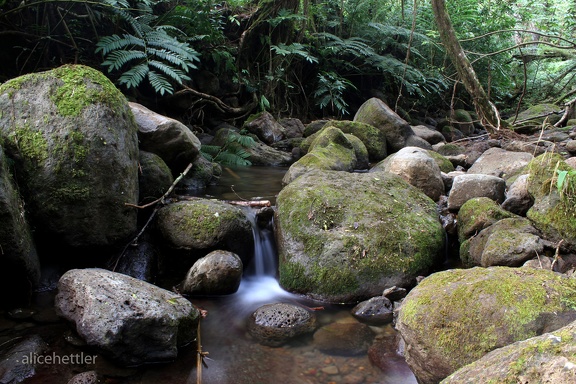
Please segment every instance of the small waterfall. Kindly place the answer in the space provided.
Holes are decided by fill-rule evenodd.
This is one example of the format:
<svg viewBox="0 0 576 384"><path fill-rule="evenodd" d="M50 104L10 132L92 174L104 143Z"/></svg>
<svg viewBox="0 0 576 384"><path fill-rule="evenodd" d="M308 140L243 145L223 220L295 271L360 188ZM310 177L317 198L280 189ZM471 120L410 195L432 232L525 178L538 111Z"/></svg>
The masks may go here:
<svg viewBox="0 0 576 384"><path fill-rule="evenodd" d="M259 211L253 208L247 208L246 214L252 225L254 244L254 255L252 260L245 273L245 277L264 277L262 276L276 277L277 273L277 251L274 237L272 219L273 221L273 213L272 209L264 211Z"/></svg>
<svg viewBox="0 0 576 384"><path fill-rule="evenodd" d="M252 225L254 240L254 254L253 258L245 271L237 296L244 305L253 306L276 301L281 298L293 297L292 295L281 288L276 278L278 270L278 258L276 244L273 229L273 212L272 208L267 208L259 210L247 207L245 210L246 215Z"/></svg>

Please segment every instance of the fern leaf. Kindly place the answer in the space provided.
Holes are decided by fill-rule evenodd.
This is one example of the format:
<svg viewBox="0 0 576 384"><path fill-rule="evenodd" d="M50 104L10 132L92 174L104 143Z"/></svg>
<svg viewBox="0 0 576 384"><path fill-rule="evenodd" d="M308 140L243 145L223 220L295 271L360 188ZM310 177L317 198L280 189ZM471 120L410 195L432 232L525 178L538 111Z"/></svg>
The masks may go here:
<svg viewBox="0 0 576 384"><path fill-rule="evenodd" d="M185 74L184 72L165 63L155 60L149 60L148 65L155 68L161 72L162 74L167 76L180 85L184 80L190 80L190 77Z"/></svg>
<svg viewBox="0 0 576 384"><path fill-rule="evenodd" d="M146 63L142 63L133 67L127 71L122 74L119 79L119 83L125 85L129 88L133 87L137 87L142 82L149 72L149 68Z"/></svg>
<svg viewBox="0 0 576 384"><path fill-rule="evenodd" d="M107 60L101 64L108 67L109 71L121 69L125 64L131 61L136 60L146 60L146 54L141 51L130 50L128 51L124 50L112 51L107 57Z"/></svg>
<svg viewBox="0 0 576 384"><path fill-rule="evenodd" d="M150 83L156 92L160 94L160 95L164 95L165 93L169 94L173 94L173 88L169 81L161 74L154 72L156 71L149 70L147 75Z"/></svg>
<svg viewBox="0 0 576 384"><path fill-rule="evenodd" d="M121 36L115 35L102 37L96 45L96 53L101 52L105 56L109 53L116 50L131 46L136 46L145 47L145 43L143 39L137 37L132 35L125 34Z"/></svg>

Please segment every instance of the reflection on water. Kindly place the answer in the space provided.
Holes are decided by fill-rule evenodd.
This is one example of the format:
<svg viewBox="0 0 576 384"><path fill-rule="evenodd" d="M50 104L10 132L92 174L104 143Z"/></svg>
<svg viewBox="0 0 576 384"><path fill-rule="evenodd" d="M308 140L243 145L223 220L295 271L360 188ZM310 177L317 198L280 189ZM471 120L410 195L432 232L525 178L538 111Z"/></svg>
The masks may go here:
<svg viewBox="0 0 576 384"><path fill-rule="evenodd" d="M280 191L282 187L282 179L288 168L274 167L250 166L252 167L224 167L220 178L217 185L209 185L204 192L204 196L227 200L270 200L271 204L275 205L277 195Z"/></svg>

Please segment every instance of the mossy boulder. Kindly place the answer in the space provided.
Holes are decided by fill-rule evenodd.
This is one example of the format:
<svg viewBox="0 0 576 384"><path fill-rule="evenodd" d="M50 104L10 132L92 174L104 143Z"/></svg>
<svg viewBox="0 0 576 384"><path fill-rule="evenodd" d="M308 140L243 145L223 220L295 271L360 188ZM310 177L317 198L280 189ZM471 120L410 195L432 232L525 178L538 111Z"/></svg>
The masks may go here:
<svg viewBox="0 0 576 384"><path fill-rule="evenodd" d="M415 187L411 186L398 176L386 173L353 173L319 170L313 170L299 177L281 191L277 199L276 231L278 244L280 284L287 290L306 295L323 301L353 303L375 296L381 295L383 290L392 286L407 287L414 285L416 277L427 272L436 265L443 250L445 234L439 220L434 202Z"/></svg>
<svg viewBox="0 0 576 384"><path fill-rule="evenodd" d="M478 360L461 368L440 383L445 384L472 384L476 383L499 384L515 384L519 382L536 383L572 384L575 380L576 374L576 364L574 363L576 355L576 321L553 332L548 333L522 341L517 342L490 352Z"/></svg>
<svg viewBox="0 0 576 384"><path fill-rule="evenodd" d="M136 210L125 205L138 202L138 145L136 124L125 97L103 74L91 68L78 65L67 65L50 71L26 75L0 85L0 136L8 155L15 160L16 177L38 238L49 249L57 244L59 248L50 250L61 255L63 247L82 248L99 254L102 249L121 245L136 232Z"/></svg>
<svg viewBox="0 0 576 384"><path fill-rule="evenodd" d="M139 202L142 204L148 203L157 199L164 195L168 191L174 180L171 171L161 157L151 152L143 151L139 151L139 163L141 171L139 174Z"/></svg>
<svg viewBox="0 0 576 384"><path fill-rule="evenodd" d="M0 145L0 280L0 289L4 292L10 292L10 295L1 295L0 300L0 308L9 307L25 304L39 281L40 275L40 264L29 225L27 221L24 206L8 167L8 161Z"/></svg>
<svg viewBox="0 0 576 384"><path fill-rule="evenodd" d="M404 300L397 319L397 328L406 344L405 358L421 384L436 383L460 368L480 358L490 351L512 343L558 329L576 318L574 307L576 296L576 280L548 270L539 269L498 267L486 268L477 268L445 271L433 274L422 281Z"/></svg>
<svg viewBox="0 0 576 384"><path fill-rule="evenodd" d="M312 141L308 153L290 166L283 179L283 184L288 184L300 176L314 169L318 169L342 171L350 172L355 169L357 162L355 147L345 134L337 128L333 127L327 127Z"/></svg>
<svg viewBox="0 0 576 384"><path fill-rule="evenodd" d="M252 253L254 244L251 224L241 208L220 201L204 199L189 201L183 201L167 205L158 211L156 224L159 231L169 248L180 250L193 254L205 254L217 249L230 251L237 254L245 264Z"/></svg>
<svg viewBox="0 0 576 384"><path fill-rule="evenodd" d="M463 109L455 109L451 117L459 131L463 133L464 135L468 136L474 133L474 128L473 119L470 113Z"/></svg>
<svg viewBox="0 0 576 384"><path fill-rule="evenodd" d="M392 153L397 151L406 146L406 140L415 134L408 122L403 119L381 100L377 98L371 98L361 105L354 117L353 121L370 125L381 131L384 135L386 139L388 153Z"/></svg>
<svg viewBox="0 0 576 384"><path fill-rule="evenodd" d="M566 164L560 156L547 153L536 158L525 168L529 172L527 189L534 198L534 205L527 211L527 216L546 237L556 241L562 240L571 247L576 247L576 173L573 168ZM563 181L559 181L559 176L563 174Z"/></svg>
<svg viewBox="0 0 576 384"><path fill-rule="evenodd" d="M493 200L487 197L476 197L465 202L460 209L458 213L458 221L457 225L458 231L458 238L461 243L498 221L507 218L515 217L517 216L503 209Z"/></svg>
<svg viewBox="0 0 576 384"><path fill-rule="evenodd" d="M309 148L314 139L320 134L320 131L329 127L335 127L339 129L344 133L353 135L360 139L367 149L370 161L375 162L382 160L387 156L386 142L386 138L383 132L370 125L355 121L350 121L344 120L342 121L328 121L322 129L310 135L301 143L301 147L305 152L309 151Z"/></svg>
<svg viewBox="0 0 576 384"><path fill-rule="evenodd" d="M520 267L524 262L537 257L544 252L544 244L539 235L538 231L533 227L528 219L520 217L502 219L483 230L476 236L469 239L462 243L460 251L460 258L465 266L481 266L485 267L498 265L501 266Z"/></svg>
<svg viewBox="0 0 576 384"><path fill-rule="evenodd" d="M545 121L551 125L553 125L560 120L562 111L563 113L564 108L553 104L538 104L532 106L525 110L519 113L517 117L515 116L512 117L506 122L511 123L514 121L523 123L521 125L517 123L515 125L515 131L522 133L533 133L540 130Z"/></svg>

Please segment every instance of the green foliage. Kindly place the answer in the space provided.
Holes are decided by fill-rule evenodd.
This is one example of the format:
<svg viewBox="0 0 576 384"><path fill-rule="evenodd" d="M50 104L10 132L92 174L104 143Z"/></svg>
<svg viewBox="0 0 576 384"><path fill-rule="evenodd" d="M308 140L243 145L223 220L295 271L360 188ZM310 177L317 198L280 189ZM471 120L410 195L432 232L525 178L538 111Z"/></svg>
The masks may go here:
<svg viewBox="0 0 576 384"><path fill-rule="evenodd" d="M173 93L174 89L172 83L180 84L190 78L187 74L190 70L196 68L195 62L199 62L199 54L186 43L179 41L177 37L170 35L169 31L181 32L169 25L152 25L157 19L148 7L142 7L137 16L131 15L132 10L120 8L117 12L131 26L133 34L112 35L101 38L97 44L96 53L101 53L106 60L101 64L108 68L108 72L123 71L117 81L128 88L137 88L146 79L155 91L161 95ZM128 4L117 4L124 6Z"/></svg>
<svg viewBox="0 0 576 384"><path fill-rule="evenodd" d="M557 174L556 186L559 194L564 201L571 206L576 206L576 170L556 170Z"/></svg>
<svg viewBox="0 0 576 384"><path fill-rule="evenodd" d="M251 155L245 150L254 146L255 142L252 137L241 133L230 131L223 146L211 145L202 145L201 150L201 154L209 161L218 163L222 165L241 166L248 166L252 164L248 159Z"/></svg>
<svg viewBox="0 0 576 384"><path fill-rule="evenodd" d="M351 81L341 77L337 73L331 72L324 72L318 74L318 84L314 93L314 95L316 102L320 109L327 109L332 113L341 116L349 114L348 105L345 100L345 93L356 88Z"/></svg>

